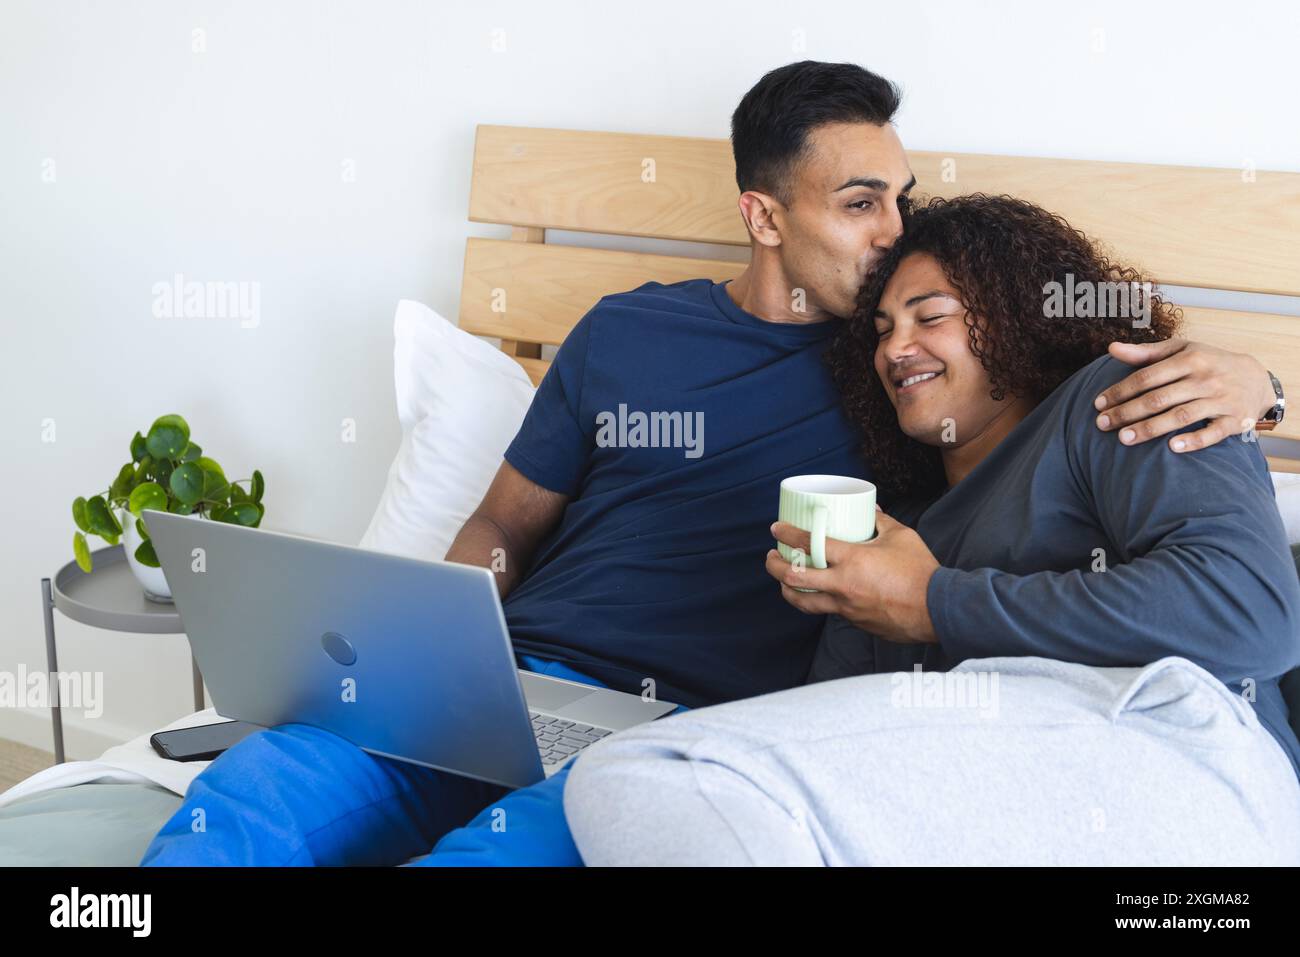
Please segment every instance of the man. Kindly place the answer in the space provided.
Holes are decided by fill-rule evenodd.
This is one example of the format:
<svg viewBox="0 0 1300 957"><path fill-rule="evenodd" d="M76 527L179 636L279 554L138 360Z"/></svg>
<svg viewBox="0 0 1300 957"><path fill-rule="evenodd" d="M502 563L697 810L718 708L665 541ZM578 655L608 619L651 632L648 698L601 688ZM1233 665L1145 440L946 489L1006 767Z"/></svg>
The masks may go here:
<svg viewBox="0 0 1300 957"><path fill-rule="evenodd" d="M787 606L762 569L779 479L795 472L870 476L858 435L843 414L821 358L836 318L849 315L862 280L902 231L913 177L891 121L899 104L895 86L858 66L805 61L771 71L745 96L731 119L741 211L751 235L752 263L730 284L696 280L669 286L653 283L602 300L582 319L561 347L492 485L448 552L448 560L493 567L497 548L507 556L498 581L521 666L698 707L803 684L822 622ZM199 778L145 856L145 863L392 863L420 852L482 808L469 827L448 834L423 863L505 862L580 863L558 804L565 773L506 797L499 788L372 756L323 731L291 726L255 734L222 756ZM1257 418L1276 401L1266 371L1254 359L1192 344L1134 349L1125 359L1159 362L1107 392L1109 426L1131 425L1139 441L1180 428L1169 412L1148 420L1146 403L1208 402L1210 426L1188 439L1191 448L1240 432L1242 418ZM681 447L610 444L599 423L621 409L705 424L697 457ZM191 833L191 810L204 808L207 831Z"/></svg>

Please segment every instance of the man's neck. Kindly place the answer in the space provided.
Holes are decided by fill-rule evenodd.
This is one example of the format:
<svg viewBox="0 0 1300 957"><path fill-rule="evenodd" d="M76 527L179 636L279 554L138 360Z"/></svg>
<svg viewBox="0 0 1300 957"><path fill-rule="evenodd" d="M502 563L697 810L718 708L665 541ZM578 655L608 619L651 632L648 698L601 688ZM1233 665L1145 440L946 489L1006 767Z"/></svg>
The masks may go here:
<svg viewBox="0 0 1300 957"><path fill-rule="evenodd" d="M741 309L763 320L775 323L810 324L836 318L811 302L806 292L797 299L780 265L769 258L756 253L755 258L742 273L724 287L732 301Z"/></svg>

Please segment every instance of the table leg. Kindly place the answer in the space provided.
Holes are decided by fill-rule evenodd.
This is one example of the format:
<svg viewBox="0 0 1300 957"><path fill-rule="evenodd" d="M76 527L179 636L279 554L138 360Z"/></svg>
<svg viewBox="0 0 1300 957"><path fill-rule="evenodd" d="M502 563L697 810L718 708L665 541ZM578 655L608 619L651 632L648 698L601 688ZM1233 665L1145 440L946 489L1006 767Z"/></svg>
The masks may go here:
<svg viewBox="0 0 1300 957"><path fill-rule="evenodd" d="M194 699L196 711L202 711L206 706L205 702L203 680L196 661L191 654Z"/></svg>
<svg viewBox="0 0 1300 957"><path fill-rule="evenodd" d="M50 578L42 578L41 583L48 670L50 677L50 685L54 748L56 764L64 763L65 755L61 705L58 695L59 685L57 678L58 668L53 613L54 607Z"/></svg>

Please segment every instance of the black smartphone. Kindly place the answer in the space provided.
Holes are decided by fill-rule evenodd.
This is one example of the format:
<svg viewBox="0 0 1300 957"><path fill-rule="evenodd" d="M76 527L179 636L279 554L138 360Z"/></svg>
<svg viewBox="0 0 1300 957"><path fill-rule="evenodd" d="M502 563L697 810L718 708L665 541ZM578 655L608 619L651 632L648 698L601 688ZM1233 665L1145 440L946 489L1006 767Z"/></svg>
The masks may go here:
<svg viewBox="0 0 1300 957"><path fill-rule="evenodd" d="M253 732L263 730L261 726L241 721L231 721L155 733L150 740L155 751L164 758L181 762L211 760Z"/></svg>

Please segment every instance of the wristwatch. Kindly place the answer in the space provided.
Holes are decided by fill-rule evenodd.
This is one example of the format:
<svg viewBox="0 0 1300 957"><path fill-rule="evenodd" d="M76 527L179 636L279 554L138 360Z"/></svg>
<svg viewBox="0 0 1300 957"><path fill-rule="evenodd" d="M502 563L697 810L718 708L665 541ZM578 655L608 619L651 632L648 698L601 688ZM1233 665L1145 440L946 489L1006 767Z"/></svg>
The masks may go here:
<svg viewBox="0 0 1300 957"><path fill-rule="evenodd" d="M1283 420L1285 412L1285 398L1281 384L1277 377L1271 371L1267 371L1274 391L1276 400L1275 404L1256 424L1256 431L1267 431L1276 428Z"/></svg>

